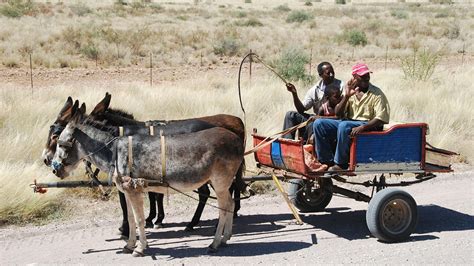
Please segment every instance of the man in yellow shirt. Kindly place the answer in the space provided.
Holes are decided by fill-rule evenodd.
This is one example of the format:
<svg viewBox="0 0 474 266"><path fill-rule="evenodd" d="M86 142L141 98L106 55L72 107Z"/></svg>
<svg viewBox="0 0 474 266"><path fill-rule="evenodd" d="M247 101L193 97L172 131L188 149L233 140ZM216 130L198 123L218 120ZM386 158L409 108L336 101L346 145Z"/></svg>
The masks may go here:
<svg viewBox="0 0 474 266"><path fill-rule="evenodd" d="M314 122L313 127L313 131L315 136L317 157L320 163L331 166L327 171L340 171L348 168L351 137L365 131L381 130L384 124L389 123L389 118L390 108L387 99L380 89L370 83L370 72L366 64L356 64L352 69L353 78L347 83L342 100L335 108L336 114L341 120L325 119L319 119ZM335 153L333 153L333 146L336 145Z"/></svg>

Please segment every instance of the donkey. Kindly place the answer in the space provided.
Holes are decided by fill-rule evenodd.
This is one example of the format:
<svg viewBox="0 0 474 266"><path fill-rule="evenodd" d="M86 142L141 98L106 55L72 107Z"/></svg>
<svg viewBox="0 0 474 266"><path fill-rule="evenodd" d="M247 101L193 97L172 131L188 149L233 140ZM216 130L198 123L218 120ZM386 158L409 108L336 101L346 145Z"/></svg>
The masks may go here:
<svg viewBox="0 0 474 266"><path fill-rule="evenodd" d="M62 179L68 176L70 172L76 168L81 160L86 158L102 171L109 173L119 190L125 193L127 201L129 223L131 228L135 227L138 222L139 234L139 242L136 248L136 230L131 230L124 252L133 253L133 256L143 256L147 243L144 229L143 192L150 191L161 193L166 193L169 188L179 191L189 191L205 184L211 182L216 193L219 210L219 220L214 239L208 250L214 253L220 245L225 244L230 238L232 233L233 213L234 203L229 192L234 177L242 162L244 149L238 136L226 129L218 127L187 134L174 135L163 137L155 136L137 135L126 137L115 137L107 131L96 128L85 115L85 103L79 108L73 108L73 114L72 118L60 135L57 141L57 148L52 163L53 173ZM158 182L164 186L148 186Z"/></svg>
<svg viewBox="0 0 474 266"><path fill-rule="evenodd" d="M162 120L153 120L144 122L135 120L134 116L123 111L109 108L111 97L110 93L106 93L105 97L97 104L89 116L95 120L104 122L110 125L135 125L144 127L151 126L167 127L177 123L184 125L188 123L194 124L198 121L210 124L216 127L223 127L235 133L239 137L243 147L245 147L245 128L241 119L235 116L223 114L203 117L180 120L172 120L168 121ZM203 210L210 193L207 183L198 188L199 198L199 203L191 221L186 226L185 231L191 231L199 223ZM151 221L155 216L156 211L155 200L158 205L158 217L155 223L155 227L160 227L164 218L163 203L163 194L149 193L150 207L150 213L146 222L151 224ZM245 167L245 161L243 161L236 176L235 182L231 187L235 200L235 205L234 216L235 218L240 207L240 192L245 190L246 185L242 179L243 171ZM124 195L120 193L120 198L125 222L126 220L125 216L127 212ZM181 133L191 132L188 130ZM126 227L125 223L122 227Z"/></svg>
<svg viewBox="0 0 474 266"><path fill-rule="evenodd" d="M185 120L163 121L150 121L146 123L157 125L157 133L160 129L164 129L166 134L172 133L176 134L196 131L209 128L210 124L208 122L212 123L212 127L219 125L228 129L239 135L243 146L244 130L242 121L238 117L227 115L217 115L205 117ZM111 109L109 107L111 95L107 93L102 101L98 103L90 115L95 121L100 121L106 125L140 125L136 127L130 126L124 126L124 135L133 134L149 134L149 128L144 126L145 122L136 121L133 116L122 111ZM50 165L51 158L55 151L57 137L71 117L71 108L79 106L77 101L73 104L70 96L58 116L49 133L45 150L43 152L43 157L46 165ZM150 203L150 212L146 221L147 227L153 227L152 221L156 215L156 210L155 199L158 204L158 217L155 223L155 227L160 227L164 218L163 203L163 194L149 193ZM199 204L191 221L186 227L186 231L191 231L200 220L201 215L210 192L207 185L203 185L198 189L199 193ZM245 183L241 180L244 163L238 170L236 181L240 182L239 189L235 189L235 184L233 183L232 188L236 202L236 207L234 211L234 217L240 208L240 190L244 188ZM127 210L125 199L123 193L119 193L123 216L122 226L120 227L123 238L128 236Z"/></svg>

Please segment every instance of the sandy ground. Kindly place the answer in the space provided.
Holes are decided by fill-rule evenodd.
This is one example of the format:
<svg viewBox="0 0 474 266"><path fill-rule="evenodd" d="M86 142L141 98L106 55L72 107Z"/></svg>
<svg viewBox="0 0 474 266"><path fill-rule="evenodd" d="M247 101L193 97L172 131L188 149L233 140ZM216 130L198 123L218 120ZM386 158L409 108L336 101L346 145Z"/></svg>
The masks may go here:
<svg viewBox="0 0 474 266"><path fill-rule="evenodd" d="M441 174L429 181L403 188L413 196L418 203L419 221L416 231L407 242L389 244L381 242L370 236L365 220L367 204L335 195L325 212L301 214L305 225L297 225L280 195L275 193L255 196L242 202L241 214L235 221L233 229L234 234L227 247L221 249L215 254L206 254L207 247L211 242L218 211L209 207L205 209L202 222L193 233L184 232L183 228L190 219L196 203L181 195L171 195L166 208L165 229L147 229L149 245L144 258L134 258L128 254L123 254L121 249L126 243L119 239L117 228L120 222L118 202L78 202L77 219L52 223L44 226L8 227L0 229L0 261L0 265L21 264L176 264L186 265L207 264L265 264L349 263L368 264L474 264L474 238L474 182L472 178L474 171L473 166L457 165L455 173Z"/></svg>

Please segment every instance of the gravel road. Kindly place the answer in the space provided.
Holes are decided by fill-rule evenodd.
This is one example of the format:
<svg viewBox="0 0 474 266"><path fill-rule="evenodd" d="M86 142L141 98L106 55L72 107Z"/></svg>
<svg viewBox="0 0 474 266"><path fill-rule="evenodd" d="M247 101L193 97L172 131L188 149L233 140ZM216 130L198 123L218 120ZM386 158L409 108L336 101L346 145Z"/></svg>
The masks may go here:
<svg viewBox="0 0 474 266"><path fill-rule="evenodd" d="M145 257L137 258L122 253L121 249L126 243L116 235L120 219L117 202L93 202L77 210L78 219L54 222L44 226L8 226L0 229L1 265L43 263L52 264L180 264L186 265L205 264L283 264L318 263L399 264L474 264L474 248L473 244L474 230L474 184L473 180L474 168L462 166L460 170L450 174L441 174L432 180L404 188L418 201L419 223L415 232L407 242L390 244L380 242L369 234L365 221L367 204L342 197L334 197L325 212L301 214L305 225L296 225L281 195L274 193L256 196L243 202L240 215L235 221L233 230L234 234L227 247L221 248L217 254L206 254L206 248L212 241L217 212L214 208L206 208L201 226L191 233L182 231L191 216L196 203L181 196L171 195L169 205L164 205L167 211L166 228L146 230L149 244Z"/></svg>

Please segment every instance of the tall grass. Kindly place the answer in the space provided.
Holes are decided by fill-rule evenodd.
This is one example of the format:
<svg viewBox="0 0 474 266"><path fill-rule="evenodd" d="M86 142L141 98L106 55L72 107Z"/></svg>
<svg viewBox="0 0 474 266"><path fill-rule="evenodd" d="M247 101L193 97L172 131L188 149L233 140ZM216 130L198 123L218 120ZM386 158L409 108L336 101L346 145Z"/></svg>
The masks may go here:
<svg viewBox="0 0 474 266"><path fill-rule="evenodd" d="M2 148L0 155L0 221L26 222L38 217L44 218L61 212L51 211L60 208L61 189L52 189L45 195L33 194L28 185L35 178L42 182L57 180L39 158L50 126L68 96L86 103L89 112L108 90L112 95L111 106L124 109L134 114L139 120L156 119L177 119L224 113L242 116L237 95L235 76L222 76L209 73L174 82L163 82L151 90L148 84L111 82L106 85L92 87L85 85L42 87L32 97L30 91L3 85L0 89L0 144ZM434 145L461 153L468 162L474 161L474 136L471 130L474 124L472 112L466 109L474 98L472 87L474 80L474 68L468 67L455 69L440 67L430 80L411 82L403 79L403 72L398 69L376 70L372 77L372 82L384 90L390 102L392 112L391 121L426 122L430 125L429 142ZM281 81L261 69L256 69L251 88L245 80L242 85L243 101L247 113L246 122L248 135L254 127L264 136L281 130L285 111L294 109L290 95ZM339 77L347 80L350 71L335 64ZM296 83L301 98L305 94L307 86L302 83ZM247 156L247 164L250 169L254 166L253 156ZM74 175L78 178L84 178L81 166ZM247 149L251 146L250 136L248 136Z"/></svg>

